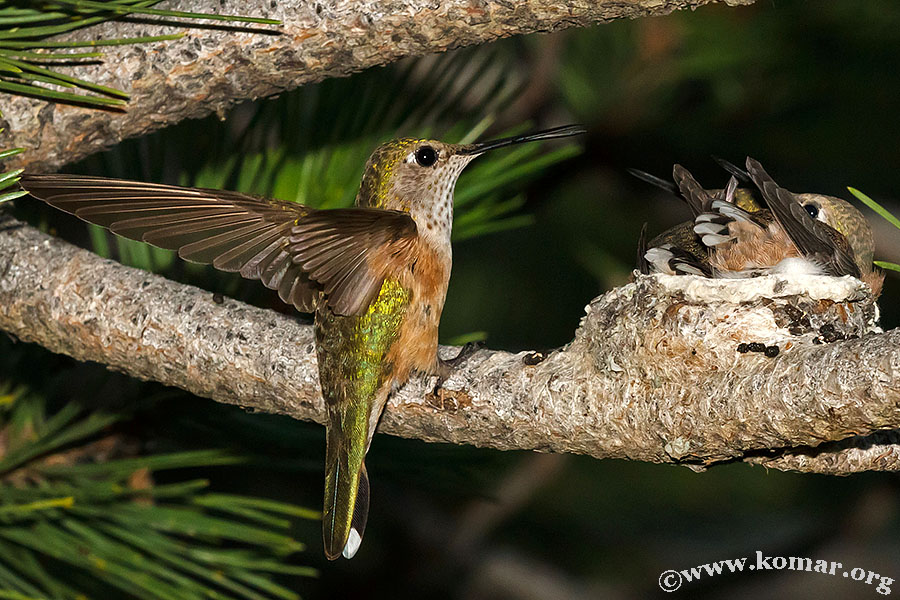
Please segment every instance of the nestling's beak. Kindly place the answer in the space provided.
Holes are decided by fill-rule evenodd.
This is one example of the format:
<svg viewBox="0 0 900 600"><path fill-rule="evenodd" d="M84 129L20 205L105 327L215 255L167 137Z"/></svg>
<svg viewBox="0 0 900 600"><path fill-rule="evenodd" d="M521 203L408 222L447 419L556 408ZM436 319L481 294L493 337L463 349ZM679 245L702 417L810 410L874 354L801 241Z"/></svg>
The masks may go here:
<svg viewBox="0 0 900 600"><path fill-rule="evenodd" d="M491 141L475 143L463 146L456 153L460 155L477 155L487 151L512 145L528 142L549 139L567 137L586 133L586 128L581 125L567 125L540 131Z"/></svg>

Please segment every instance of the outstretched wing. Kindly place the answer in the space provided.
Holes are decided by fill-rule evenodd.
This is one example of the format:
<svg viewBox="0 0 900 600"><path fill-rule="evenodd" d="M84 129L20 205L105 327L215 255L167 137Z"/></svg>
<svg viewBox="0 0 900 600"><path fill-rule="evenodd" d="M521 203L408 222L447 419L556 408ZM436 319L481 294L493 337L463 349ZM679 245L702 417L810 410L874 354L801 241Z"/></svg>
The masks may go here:
<svg viewBox="0 0 900 600"><path fill-rule="evenodd" d="M281 299L304 312L312 311L321 292L336 314L357 314L366 308L380 288L384 277L410 256L416 231L414 222L407 213L374 209L317 210L298 204L232 192L75 175L24 175L20 179L21 186L35 197L91 223L109 228L115 234L177 251L181 258L254 279L277 291ZM396 258L385 265L374 258L386 253Z"/></svg>
<svg viewBox="0 0 900 600"><path fill-rule="evenodd" d="M811 217L791 192L778 186L758 162L748 156L746 165L748 173L762 193L764 199L773 214L802 255L815 260L826 267L831 274L836 276L849 275L860 277L860 271L854 259L852 251L845 237L825 223Z"/></svg>
<svg viewBox="0 0 900 600"><path fill-rule="evenodd" d="M414 220L405 212L373 208L348 208L316 211L298 220L291 229L288 251L294 263L299 264L311 279L321 284L329 305L336 314L351 315L363 313L381 289L385 277L396 273L414 260L417 231Z"/></svg>

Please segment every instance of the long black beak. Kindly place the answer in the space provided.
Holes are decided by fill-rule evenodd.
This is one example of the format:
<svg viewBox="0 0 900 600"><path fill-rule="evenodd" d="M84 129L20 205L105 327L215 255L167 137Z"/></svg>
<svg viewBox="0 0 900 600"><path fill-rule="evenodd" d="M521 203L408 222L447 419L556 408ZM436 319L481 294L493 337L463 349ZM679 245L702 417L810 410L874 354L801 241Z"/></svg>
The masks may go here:
<svg viewBox="0 0 900 600"><path fill-rule="evenodd" d="M557 138L567 137L586 133L586 128L581 125L566 125L532 133L490 141L471 144L464 147L456 153L463 155L479 154L491 150L511 145L534 141Z"/></svg>

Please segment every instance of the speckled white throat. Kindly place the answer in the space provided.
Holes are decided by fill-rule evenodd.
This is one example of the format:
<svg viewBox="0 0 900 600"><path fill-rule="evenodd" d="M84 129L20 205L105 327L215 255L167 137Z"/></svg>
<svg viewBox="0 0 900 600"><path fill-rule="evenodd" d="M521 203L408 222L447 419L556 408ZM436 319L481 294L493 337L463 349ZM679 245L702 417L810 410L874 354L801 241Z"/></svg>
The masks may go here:
<svg viewBox="0 0 900 600"><path fill-rule="evenodd" d="M416 223L419 236L436 250L449 256L451 252L450 245L453 217L453 198L456 183L460 174L476 155L453 155L448 158L447 163L437 167L439 171L434 179L428 183L423 193L433 200L417 203L411 207L410 214Z"/></svg>

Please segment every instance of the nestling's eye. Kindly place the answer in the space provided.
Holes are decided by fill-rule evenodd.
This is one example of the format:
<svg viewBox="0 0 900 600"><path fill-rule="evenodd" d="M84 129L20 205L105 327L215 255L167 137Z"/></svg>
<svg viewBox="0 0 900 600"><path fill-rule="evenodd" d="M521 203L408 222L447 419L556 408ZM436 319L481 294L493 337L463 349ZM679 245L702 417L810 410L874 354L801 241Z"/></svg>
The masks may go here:
<svg viewBox="0 0 900 600"><path fill-rule="evenodd" d="M812 218L817 218L819 214L819 207L814 204L810 203L803 206L803 207Z"/></svg>
<svg viewBox="0 0 900 600"><path fill-rule="evenodd" d="M415 151L415 159L420 166L427 167L434 165L438 157L436 150L430 146L422 146Z"/></svg>

